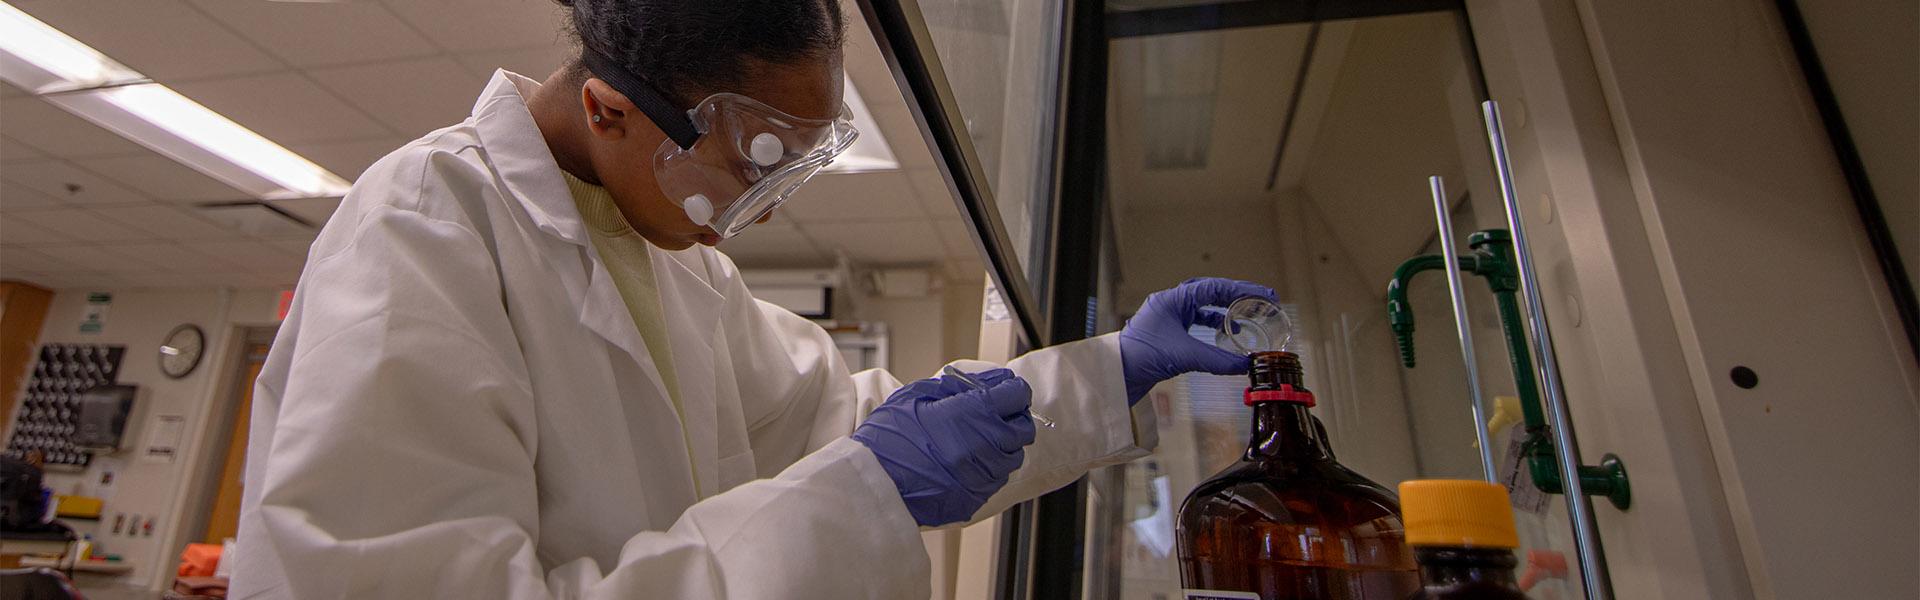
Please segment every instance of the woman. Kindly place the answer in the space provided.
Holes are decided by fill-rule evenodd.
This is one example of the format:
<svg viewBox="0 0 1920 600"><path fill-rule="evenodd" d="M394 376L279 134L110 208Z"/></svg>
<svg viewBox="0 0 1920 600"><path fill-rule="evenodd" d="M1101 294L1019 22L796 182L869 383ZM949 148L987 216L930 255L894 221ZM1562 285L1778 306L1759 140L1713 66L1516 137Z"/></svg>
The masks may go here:
<svg viewBox="0 0 1920 600"><path fill-rule="evenodd" d="M1124 332L1030 354L1001 369L972 363L982 389L945 378L902 385L885 372L848 373L828 335L810 322L752 298L731 261L710 246L754 223L851 140L840 97L843 20L835 0L572 0L568 5L582 54L543 82L497 71L467 120L408 144L367 169L313 246L293 303L257 386L233 597L348 598L907 598L928 596L928 567L917 528L966 523L1070 482L1089 469L1143 456L1155 443L1151 412L1130 409L1152 384L1187 370L1242 372L1246 361L1186 337L1202 306L1272 291L1242 283L1202 279L1153 297ZM1035 435L1029 405L1063 424Z"/></svg>

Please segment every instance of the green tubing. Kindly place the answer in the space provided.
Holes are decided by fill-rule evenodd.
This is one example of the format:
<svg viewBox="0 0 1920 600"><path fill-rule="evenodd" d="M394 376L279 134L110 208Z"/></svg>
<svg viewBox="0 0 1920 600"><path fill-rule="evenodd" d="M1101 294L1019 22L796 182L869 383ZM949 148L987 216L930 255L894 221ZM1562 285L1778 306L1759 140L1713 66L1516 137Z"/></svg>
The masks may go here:
<svg viewBox="0 0 1920 600"><path fill-rule="evenodd" d="M1624 511L1630 508L1632 503L1631 487L1624 463L1615 454L1605 454L1600 465L1579 465L1578 470L1584 493L1589 496L1605 497L1618 509ZM1545 438L1543 431L1528 442L1528 467L1536 488L1550 494L1563 494L1559 473L1551 455L1551 442ZM1535 448L1546 451L1544 455L1537 452Z"/></svg>
<svg viewBox="0 0 1920 600"><path fill-rule="evenodd" d="M1403 364L1409 369L1416 365L1413 338L1415 322L1412 310L1407 294L1407 288L1414 276L1421 272L1443 268L1444 264L1438 255L1420 255L1403 262L1395 271L1393 279L1389 283L1387 293L1388 315L1391 328L1394 333ZM1463 272L1474 273L1478 271L1478 256L1464 256L1459 258L1459 267Z"/></svg>
<svg viewBox="0 0 1920 600"><path fill-rule="evenodd" d="M1495 292L1504 337L1508 347L1509 365L1513 375L1523 414L1523 419L1529 430L1545 426L1538 390L1515 293L1511 290Z"/></svg>
<svg viewBox="0 0 1920 600"><path fill-rule="evenodd" d="M1421 255L1403 262L1396 270L1388 285L1387 294L1387 309L1391 328L1395 336L1403 365L1407 368L1414 368L1416 364L1413 337L1415 327L1413 313L1407 297L1407 288L1413 276L1423 271L1439 268L1443 264L1438 255Z"/></svg>

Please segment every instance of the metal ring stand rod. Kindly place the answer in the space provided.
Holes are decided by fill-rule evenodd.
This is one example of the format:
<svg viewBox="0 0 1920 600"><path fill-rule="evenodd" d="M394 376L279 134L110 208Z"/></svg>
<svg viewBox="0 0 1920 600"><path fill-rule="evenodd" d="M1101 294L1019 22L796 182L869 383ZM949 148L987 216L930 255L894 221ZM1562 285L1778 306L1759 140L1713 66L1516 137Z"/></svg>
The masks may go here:
<svg viewBox="0 0 1920 600"><path fill-rule="evenodd" d="M1589 600L1611 600L1613 596L1609 575L1590 500L1585 493L1578 471L1580 461L1563 386L1560 379L1536 271L1516 192L1498 104L1490 100L1482 103L1483 115L1514 249L1520 288L1525 299L1526 315L1531 332L1530 345L1538 360L1536 364L1548 414L1562 486L1573 528L1584 588Z"/></svg>
<svg viewBox="0 0 1920 600"><path fill-rule="evenodd" d="M1463 282L1451 221L1451 211L1442 176L1429 176L1429 183L1434 205L1442 256L1470 395L1475 434L1484 478L1491 483L1499 483L1494 463L1487 424L1487 410L1480 383Z"/></svg>

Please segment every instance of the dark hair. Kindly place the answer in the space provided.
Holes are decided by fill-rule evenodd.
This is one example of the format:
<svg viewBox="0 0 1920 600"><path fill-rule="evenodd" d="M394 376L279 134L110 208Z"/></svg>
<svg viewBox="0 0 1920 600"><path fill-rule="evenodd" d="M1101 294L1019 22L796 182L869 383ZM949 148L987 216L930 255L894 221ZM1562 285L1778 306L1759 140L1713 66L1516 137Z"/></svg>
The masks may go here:
<svg viewBox="0 0 1920 600"><path fill-rule="evenodd" d="M780 65L827 57L838 51L844 39L844 24L838 0L555 0L569 9L569 28L584 52L598 52L654 86L683 108L707 94L735 89L751 76L756 63ZM569 65L581 78L588 74L577 56Z"/></svg>

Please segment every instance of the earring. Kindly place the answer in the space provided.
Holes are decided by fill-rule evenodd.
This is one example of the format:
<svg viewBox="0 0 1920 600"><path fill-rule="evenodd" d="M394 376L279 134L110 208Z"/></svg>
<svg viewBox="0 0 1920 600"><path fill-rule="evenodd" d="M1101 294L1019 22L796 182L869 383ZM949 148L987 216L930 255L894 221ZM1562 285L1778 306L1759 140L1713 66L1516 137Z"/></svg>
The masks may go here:
<svg viewBox="0 0 1920 600"><path fill-rule="evenodd" d="M591 121L595 123L599 123L603 121L603 115L596 114L591 116Z"/></svg>

